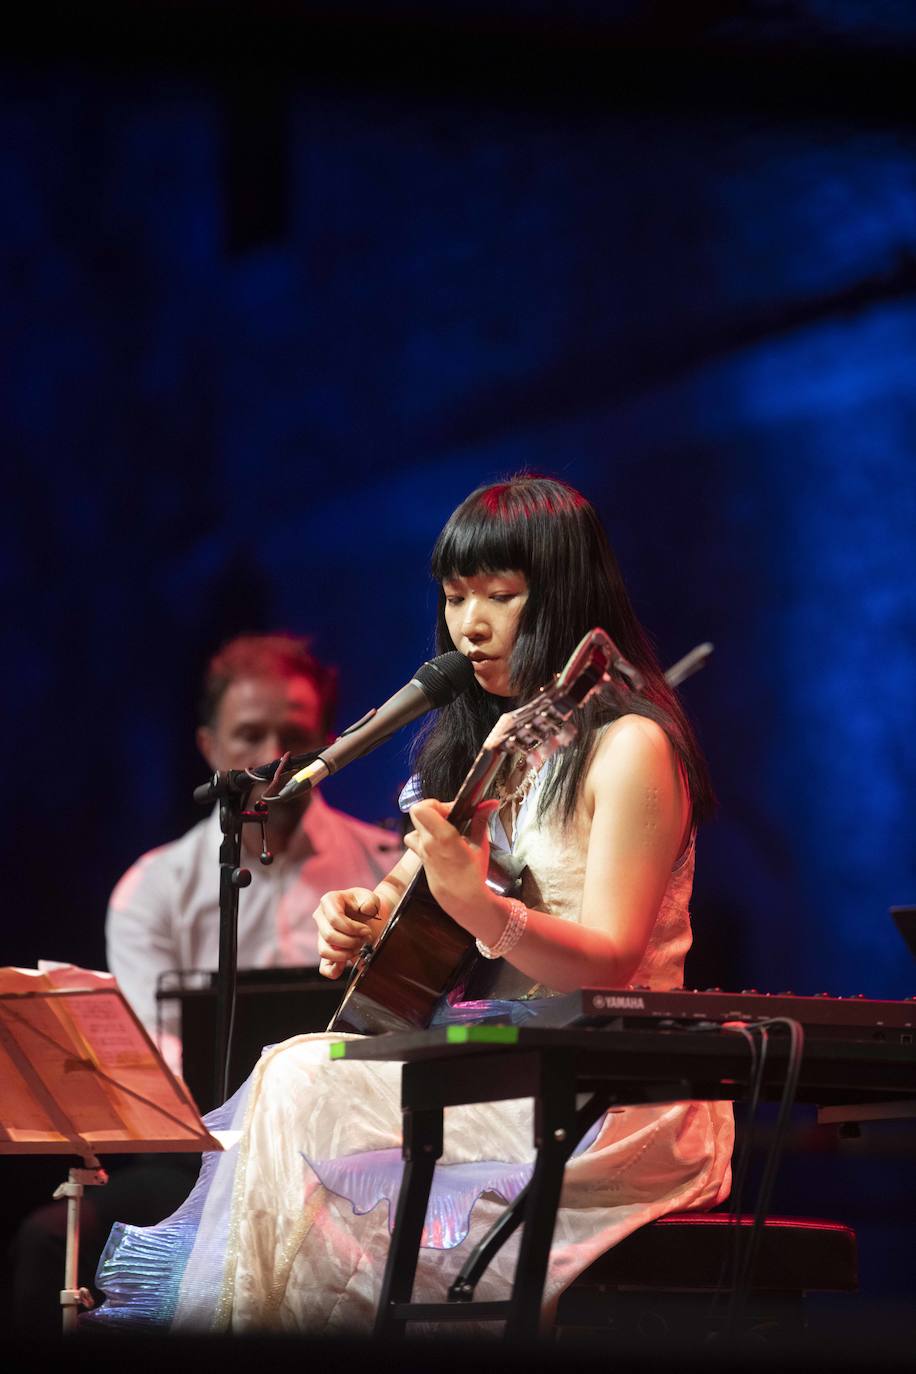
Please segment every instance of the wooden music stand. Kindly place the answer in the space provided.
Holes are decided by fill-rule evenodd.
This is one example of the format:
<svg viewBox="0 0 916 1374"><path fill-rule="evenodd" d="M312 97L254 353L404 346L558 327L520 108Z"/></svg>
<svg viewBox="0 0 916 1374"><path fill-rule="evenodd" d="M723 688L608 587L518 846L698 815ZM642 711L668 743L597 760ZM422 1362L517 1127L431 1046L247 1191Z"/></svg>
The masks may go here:
<svg viewBox="0 0 916 1374"><path fill-rule="evenodd" d="M67 1199L68 1214L64 1287L60 1295L65 1333L76 1330L79 1307L91 1304L88 1292L78 1288L79 1213L84 1188L108 1182L97 1156L106 1153L213 1151L224 1148L217 1137L208 1132L185 1085L172 1074L110 975L67 966L49 965L37 970L0 968L0 1082L4 1083L0 1111L0 1155L32 1153L78 1155L83 1167L73 1167L53 1197Z"/></svg>

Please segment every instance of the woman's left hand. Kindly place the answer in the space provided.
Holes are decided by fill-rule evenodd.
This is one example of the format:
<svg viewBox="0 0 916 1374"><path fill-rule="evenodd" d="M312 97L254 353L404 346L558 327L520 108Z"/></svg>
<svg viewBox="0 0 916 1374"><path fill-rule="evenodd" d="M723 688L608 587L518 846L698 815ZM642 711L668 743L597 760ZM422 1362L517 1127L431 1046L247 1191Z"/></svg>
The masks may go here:
<svg viewBox="0 0 916 1374"><path fill-rule="evenodd" d="M487 828L489 817L500 804L494 800L479 804L467 834L463 835L448 821L451 804L429 799L418 802L409 810L415 829L405 837L405 845L417 855L423 865L432 896L450 916L462 925L485 903L488 891L485 885L489 862L489 842Z"/></svg>

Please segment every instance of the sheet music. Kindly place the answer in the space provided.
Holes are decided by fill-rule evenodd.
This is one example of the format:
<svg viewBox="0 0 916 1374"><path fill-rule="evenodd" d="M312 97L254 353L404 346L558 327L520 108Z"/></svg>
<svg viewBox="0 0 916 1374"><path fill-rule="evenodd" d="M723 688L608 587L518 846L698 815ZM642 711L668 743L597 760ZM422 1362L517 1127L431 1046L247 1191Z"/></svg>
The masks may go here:
<svg viewBox="0 0 916 1374"><path fill-rule="evenodd" d="M96 1062L109 1071L122 1067L140 1067L154 1062L151 1045L134 1022L122 1014L123 1002L119 993L114 992L110 994L82 996L75 994L67 998L66 1007L68 1015L89 1044Z"/></svg>
<svg viewBox="0 0 916 1374"><path fill-rule="evenodd" d="M125 1001L111 975L54 964L37 970L0 968L0 1080L5 1085L0 1106L0 1154L27 1150L68 1152L88 1146L91 1151L195 1150L220 1148L219 1142L209 1135L184 1084L170 1073L153 1043Z"/></svg>

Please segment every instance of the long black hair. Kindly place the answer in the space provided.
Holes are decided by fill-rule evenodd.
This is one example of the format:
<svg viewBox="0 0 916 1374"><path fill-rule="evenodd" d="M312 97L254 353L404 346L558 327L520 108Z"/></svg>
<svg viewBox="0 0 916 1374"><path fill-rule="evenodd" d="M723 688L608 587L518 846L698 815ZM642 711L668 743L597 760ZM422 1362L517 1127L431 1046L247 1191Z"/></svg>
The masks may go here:
<svg viewBox="0 0 916 1374"><path fill-rule="evenodd" d="M613 688L597 694L581 712L579 739L559 755L539 799L540 814L555 803L569 820L596 742L595 728L628 712L652 718L665 729L684 767L695 824L708 817L715 803L705 761L683 709L660 668L647 635L635 615L616 560L593 505L573 487L557 479L523 474L474 490L452 514L438 538L431 559L431 574L440 585L437 624L438 653L455 649L446 624L443 580L518 569L526 575L529 596L521 612L509 667L518 702L529 700L559 671L581 638L593 627L602 626L645 679L642 691L625 695ZM423 796L453 798L482 743L500 715L517 703L487 693L476 681L458 699L439 711L417 742L416 766Z"/></svg>

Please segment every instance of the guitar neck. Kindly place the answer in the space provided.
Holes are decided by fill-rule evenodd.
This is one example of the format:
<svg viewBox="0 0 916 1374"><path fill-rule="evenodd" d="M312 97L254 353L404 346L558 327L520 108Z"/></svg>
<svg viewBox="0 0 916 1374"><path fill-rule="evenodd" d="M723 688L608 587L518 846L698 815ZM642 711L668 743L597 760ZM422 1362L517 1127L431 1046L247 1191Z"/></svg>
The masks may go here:
<svg viewBox="0 0 916 1374"><path fill-rule="evenodd" d="M454 800L449 817L452 824L462 831L470 824L477 806L484 797L491 782L503 758L504 750L497 748L481 749Z"/></svg>

